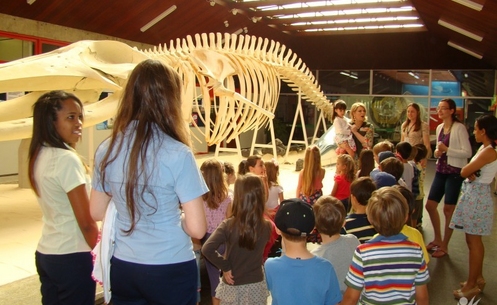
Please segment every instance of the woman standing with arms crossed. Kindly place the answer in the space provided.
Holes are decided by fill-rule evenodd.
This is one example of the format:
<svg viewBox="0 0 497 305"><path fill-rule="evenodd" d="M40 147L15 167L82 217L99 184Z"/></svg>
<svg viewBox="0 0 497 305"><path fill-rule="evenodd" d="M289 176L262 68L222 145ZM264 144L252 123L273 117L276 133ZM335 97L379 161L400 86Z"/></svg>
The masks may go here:
<svg viewBox="0 0 497 305"><path fill-rule="evenodd" d="M91 276L93 268L91 250L96 244L98 229L90 214L88 193L90 189L90 179L87 168L74 149L81 136L83 117L83 105L75 95L61 91L52 91L41 96L34 105L33 118L33 133L29 151L29 178L31 186L36 195L43 213L43 231L35 254L36 266L41 284L42 304L70 304L93 305L95 301L95 292L96 286Z"/></svg>
<svg viewBox="0 0 497 305"><path fill-rule="evenodd" d="M463 282L460 289L454 290L453 294L458 299L464 297L470 299L482 292L485 285L482 269L484 254L484 246L482 242L482 236L491 234L492 230L494 209L490 185L497 171L497 152L496 148L497 132L497 118L492 115L479 116L475 123L473 132L477 142L482 144L475 155L467 165L462 168L461 173L462 177L467 178L463 184L460 197L450 224L450 228L463 230L465 232L467 245L469 250L469 275L467 281Z"/></svg>
<svg viewBox="0 0 497 305"><path fill-rule="evenodd" d="M115 247L111 263L110 278L113 304L195 304L197 293L197 267L190 237L200 239L206 233L206 219L201 196L208 191L191 151L189 137L181 111L181 80L177 73L157 60L145 60L136 66L130 76L122 97L110 138L101 144L96 153L93 186L90 203L92 216L97 220L102 219L111 198L115 203L117 214L115 222Z"/></svg>
<svg viewBox="0 0 497 305"><path fill-rule="evenodd" d="M371 149L373 145L374 129L373 125L366 121L366 107L362 102L357 102L352 105L350 110L352 122L351 123L352 127L351 129L356 146L356 156L358 157L363 149Z"/></svg>
<svg viewBox="0 0 497 305"><path fill-rule="evenodd" d="M471 148L468 133L465 126L458 119L456 115L456 103L451 99L444 99L439 102L437 109L439 118L443 120L443 123L437 126L436 132L437 138L437 144L434 155L437 159L435 176L431 186L426 207L430 217L434 230L434 240L427 245L427 250L435 250L432 254L433 257L438 258L445 256L448 252L448 245L453 231L449 226L459 195L463 178L460 176L461 170L467 163L467 159L471 156ZM440 218L437 208L438 204L445 195L444 210L445 221L443 238L442 240Z"/></svg>

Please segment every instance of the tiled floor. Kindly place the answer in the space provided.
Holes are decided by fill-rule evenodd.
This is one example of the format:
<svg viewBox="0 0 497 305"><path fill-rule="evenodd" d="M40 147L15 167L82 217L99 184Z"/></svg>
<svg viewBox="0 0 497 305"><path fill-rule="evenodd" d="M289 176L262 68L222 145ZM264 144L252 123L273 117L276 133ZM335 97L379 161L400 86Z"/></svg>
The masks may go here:
<svg viewBox="0 0 497 305"><path fill-rule="evenodd" d="M30 189L19 189L16 183L5 183L0 185L0 304L4 305L21 304L35 305L40 304L39 289L35 276L34 253L37 242L40 236L42 227L41 214L34 195ZM429 265L431 280L428 286L431 304L446 304L455 305L459 302L452 297L452 290L458 287L460 281L465 280L468 270L467 262L468 252L463 233L455 231L449 246L449 256L439 259L433 258ZM479 305L497 304L497 225L494 225L493 236L483 237L486 249L484 265L484 274L487 281L487 285ZM292 152L287 160L291 163L286 165L282 157L277 158L280 165L280 182L285 190L285 198L294 197L298 176L294 164L297 158L303 157L303 152L297 153ZM324 193L330 193L334 171L334 167L324 163L326 170ZM428 216L425 211L423 233L427 243L432 239L433 233ZM27 291L16 289L8 289L15 286L11 283L21 280L28 282L31 277L30 285L33 287ZM219 159L231 161L236 167L241 159L237 155L230 153L221 153ZM428 190L433 176L434 164L430 161L425 186ZM197 160L199 165L213 155L198 155ZM203 298L202 304L210 304L207 296ZM11 300L19 299L17 303L13 301L6 302L7 298ZM264 159L271 159L271 156L264 156Z"/></svg>

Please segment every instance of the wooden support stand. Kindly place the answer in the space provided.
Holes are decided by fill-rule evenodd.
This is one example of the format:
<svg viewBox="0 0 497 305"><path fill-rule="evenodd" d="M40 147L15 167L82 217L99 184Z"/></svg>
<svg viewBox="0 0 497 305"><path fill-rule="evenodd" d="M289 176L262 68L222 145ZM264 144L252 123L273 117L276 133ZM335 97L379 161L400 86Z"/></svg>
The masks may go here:
<svg viewBox="0 0 497 305"><path fill-rule="evenodd" d="M240 158L242 158L240 141L238 135L236 138L235 136L235 141L236 147L234 148L230 148L226 147L226 141L223 141L223 143L225 147L221 147L221 143L216 145L215 156L217 158L219 154L219 152L236 152Z"/></svg>
<svg viewBox="0 0 497 305"><path fill-rule="evenodd" d="M320 110L320 114L318 118L317 123L315 127L313 136L312 143L315 143L319 138L317 137L317 133L321 124L323 125L324 133L322 134L326 133L327 129L326 121L324 116L324 112Z"/></svg>
<svg viewBox="0 0 497 305"><path fill-rule="evenodd" d="M266 148L272 148L273 150L273 156L276 160L277 158L277 153L275 137L273 121L273 119L269 118L269 127L271 138L271 143L273 144L262 144L256 143L257 134L259 129L259 125L257 125L254 131L252 142L251 146L250 155L253 155L255 147Z"/></svg>
<svg viewBox="0 0 497 305"><path fill-rule="evenodd" d="M290 148L293 143L302 144L304 144L306 149L307 149L308 145L308 140L306 131L304 115L303 116L303 111L301 103L302 99L301 98L301 91L299 91L298 96L297 108L296 111L290 135L289 140L284 158L285 163L290 149ZM300 116L300 121L302 128L304 140L293 140L293 137L297 121L297 120Z"/></svg>

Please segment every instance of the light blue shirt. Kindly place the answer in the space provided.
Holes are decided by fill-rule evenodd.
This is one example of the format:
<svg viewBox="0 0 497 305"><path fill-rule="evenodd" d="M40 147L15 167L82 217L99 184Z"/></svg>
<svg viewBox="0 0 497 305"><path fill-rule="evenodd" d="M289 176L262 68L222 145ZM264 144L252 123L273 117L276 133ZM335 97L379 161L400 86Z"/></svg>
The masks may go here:
<svg viewBox="0 0 497 305"><path fill-rule="evenodd" d="M293 259L283 255L281 257L269 258L265 263L265 272L267 285L272 297L272 305L299 305L303 304L324 305L335 305L342 301L342 296L334 269L330 262L320 257L315 256L310 259Z"/></svg>
<svg viewBox="0 0 497 305"><path fill-rule="evenodd" d="M190 237L183 230L180 218L180 204L188 202L206 193L208 189L198 168L191 150L185 145L160 132L151 140L146 157L146 167L149 177L140 176L139 181L140 187L147 187L142 199L138 194L136 225L134 231L128 236L124 231L130 228L131 220L126 205L125 188L129 149L134 136L134 132L128 132L124 137L123 149L117 153L117 158L106 169L106 180L102 186L99 165L108 148L109 140L104 141L97 150L95 157L95 165L93 187L96 191L111 193L117 209L116 225L115 257L125 261L150 265L171 264L189 261L195 258Z"/></svg>

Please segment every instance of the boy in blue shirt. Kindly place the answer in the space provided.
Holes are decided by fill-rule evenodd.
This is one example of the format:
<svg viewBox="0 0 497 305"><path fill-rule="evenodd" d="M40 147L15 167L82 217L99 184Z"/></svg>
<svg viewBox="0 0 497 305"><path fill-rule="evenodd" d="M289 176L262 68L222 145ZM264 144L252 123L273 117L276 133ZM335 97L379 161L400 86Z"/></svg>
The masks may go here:
<svg viewBox="0 0 497 305"><path fill-rule="evenodd" d="M265 272L268 289L271 293L273 305L282 304L287 305L316 304L327 304L334 305L339 303L342 299L336 274L330 262L322 258L313 255L307 250L306 243L307 236L313 229L315 225L314 213L311 206L299 199L283 200L275 216L275 224L278 232L282 237L283 253L281 257L269 258L265 263Z"/></svg>

